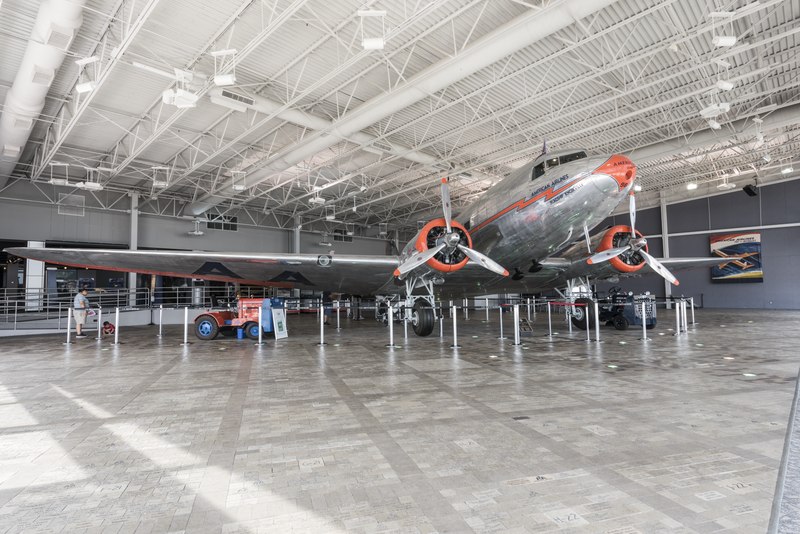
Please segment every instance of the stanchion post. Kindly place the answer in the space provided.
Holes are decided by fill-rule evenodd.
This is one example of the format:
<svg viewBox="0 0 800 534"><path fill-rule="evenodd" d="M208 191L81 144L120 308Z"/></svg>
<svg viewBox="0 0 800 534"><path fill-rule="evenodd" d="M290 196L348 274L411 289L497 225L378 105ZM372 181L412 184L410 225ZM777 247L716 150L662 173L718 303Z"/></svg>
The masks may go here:
<svg viewBox="0 0 800 534"><path fill-rule="evenodd" d="M388 307L388 315L389 337L389 344L385 345L391 349L397 346L394 343L394 334L393 330L394 320L394 311L391 302Z"/></svg>
<svg viewBox="0 0 800 534"><path fill-rule="evenodd" d="M162 304L160 305L159 306L159 324L158 335L157 337L161 338L162 336L163 315L163 304Z"/></svg>
<svg viewBox="0 0 800 534"><path fill-rule="evenodd" d="M408 335L408 311L404 305L402 313L404 329L404 340L407 341Z"/></svg>
<svg viewBox="0 0 800 534"><path fill-rule="evenodd" d="M101 339L102 341L102 308L98 308L97 317L97 335L96 340L100 341Z"/></svg>
<svg viewBox="0 0 800 534"><path fill-rule="evenodd" d="M549 300L547 303L548 330L548 336L552 338L553 333L552 332L551 308L551 303Z"/></svg>
<svg viewBox="0 0 800 534"><path fill-rule="evenodd" d="M338 300L335 302L336 306L336 322L337 324L336 328L338 332L340 329L340 301Z"/></svg>
<svg viewBox="0 0 800 534"><path fill-rule="evenodd" d="M118 346L119 342L120 323L119 320L119 307L115 308L115 325L114 340L113 344Z"/></svg>
<svg viewBox="0 0 800 534"><path fill-rule="evenodd" d="M59 332L61 328L61 316L62 306L61 302L59 302L58 321L58 328ZM68 327L69 329L69 325L68 323Z"/></svg>
<svg viewBox="0 0 800 534"><path fill-rule="evenodd" d="M499 320L500 334L498 338L499 339L507 339L505 335L504 337L503 324L503 312L502 305L498 305L499 316Z"/></svg>
<svg viewBox="0 0 800 534"><path fill-rule="evenodd" d="M531 317L531 300L530 298L526 298L527 318L527 319L530 323Z"/></svg>
<svg viewBox="0 0 800 534"><path fill-rule="evenodd" d="M643 300L641 307L641 318L642 322L643 334L642 340L644 341L648 341L646 327L646 304Z"/></svg>
<svg viewBox="0 0 800 534"><path fill-rule="evenodd" d="M534 320L536 316L536 299L534 296L531 300L533 314Z"/></svg>
<svg viewBox="0 0 800 534"><path fill-rule="evenodd" d="M487 298L485 298L485 315L486 317L485 322L489 323L489 299Z"/></svg>
<svg viewBox="0 0 800 534"><path fill-rule="evenodd" d="M520 345L519 316L519 304L514 304L513 312L514 328L514 345L516 346Z"/></svg>
<svg viewBox="0 0 800 534"><path fill-rule="evenodd" d="M586 341L589 342L591 341L590 333L591 331L591 325L589 319L589 310L588 305L583 304L584 310L584 316L586 328L587 337Z"/></svg>
<svg viewBox="0 0 800 534"><path fill-rule="evenodd" d="M570 306L566 305L564 307L566 320L570 334L572 334L573 330L571 318L570 313Z"/></svg>
<svg viewBox="0 0 800 534"><path fill-rule="evenodd" d="M319 314L320 336L320 340L318 345L322 346L326 344L324 340L324 310L323 308L324 304L320 299Z"/></svg>
<svg viewBox="0 0 800 534"><path fill-rule="evenodd" d="M452 312L453 322L453 343L450 348L459 348L457 337L457 307L453 306Z"/></svg>
<svg viewBox="0 0 800 534"><path fill-rule="evenodd" d="M263 346L263 306L260 305L258 308L258 340L256 346Z"/></svg>
<svg viewBox="0 0 800 534"><path fill-rule="evenodd" d="M188 339L188 306L184 306L184 334L182 346L183 345L185 346L189 344ZM118 329L118 324L117 326L117 331Z"/></svg>
<svg viewBox="0 0 800 534"><path fill-rule="evenodd" d="M464 318L465 320L469 320L469 299L465 297L464 302Z"/></svg>
<svg viewBox="0 0 800 534"><path fill-rule="evenodd" d="M674 302L675 304L674 308L675 310L675 334L673 335L679 335L680 333L681 324L680 315L680 306L676 303L678 302Z"/></svg>
<svg viewBox="0 0 800 534"><path fill-rule="evenodd" d="M595 342L600 342L600 333L599 312L599 308L597 300L593 300L593 304L595 323Z"/></svg>
<svg viewBox="0 0 800 534"><path fill-rule="evenodd" d="M695 319L695 310L693 297L689 298L691 313L692 319L691 324L694 325L696 324Z"/></svg>
<svg viewBox="0 0 800 534"><path fill-rule="evenodd" d="M67 345L71 344L71 329L72 311L72 307L69 307L68 310L67 322L67 326L66 331L67 331L66 342L63 344Z"/></svg>
<svg viewBox="0 0 800 534"><path fill-rule="evenodd" d="M445 337L443 335L443 325L444 317L442 312L441 314L441 310L440 308L439 319L439 330L440 334L439 337L441 338Z"/></svg>
<svg viewBox="0 0 800 534"><path fill-rule="evenodd" d="M688 315L687 308L688 308L686 299L682 299L681 302L682 309L683 331L688 334Z"/></svg>

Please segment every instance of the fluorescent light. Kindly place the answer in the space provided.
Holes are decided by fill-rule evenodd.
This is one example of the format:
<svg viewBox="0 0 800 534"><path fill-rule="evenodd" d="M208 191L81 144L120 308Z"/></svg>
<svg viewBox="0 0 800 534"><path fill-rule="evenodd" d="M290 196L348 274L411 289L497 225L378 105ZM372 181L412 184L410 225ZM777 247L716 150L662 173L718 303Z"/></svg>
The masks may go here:
<svg viewBox="0 0 800 534"><path fill-rule="evenodd" d="M700 112L701 117L706 118L712 118L724 113L727 113L730 109L730 104L726 102L719 103L715 103L703 108Z"/></svg>
<svg viewBox="0 0 800 534"><path fill-rule="evenodd" d="M716 121L712 119L707 120L709 127L715 130L717 130L721 129L721 124Z"/></svg>
<svg viewBox="0 0 800 534"><path fill-rule="evenodd" d="M783 174L789 174L789 173L793 172L793 167L789 166L782 169L781 172Z"/></svg>
<svg viewBox="0 0 800 534"><path fill-rule="evenodd" d="M78 94L83 94L88 93L94 90L97 85L96 81L92 80L76 84L75 88Z"/></svg>
<svg viewBox="0 0 800 534"><path fill-rule="evenodd" d="M642 191L642 186L638 184L635 184L633 188L635 192L639 192Z"/></svg>
<svg viewBox="0 0 800 534"><path fill-rule="evenodd" d="M81 186L86 190L95 191L99 191L104 189L103 185L101 183L95 182L90 182L88 181L78 185Z"/></svg>
<svg viewBox="0 0 800 534"><path fill-rule="evenodd" d="M734 84L729 81L725 80L718 80L715 85L719 90L724 91L729 91L733 89L734 85Z"/></svg>
<svg viewBox="0 0 800 534"><path fill-rule="evenodd" d="M695 190L698 188L698 184L693 182L691 182L686 185L686 189L689 190Z"/></svg>
<svg viewBox="0 0 800 534"><path fill-rule="evenodd" d="M335 214L328 214L325 216L326 220L330 221L334 221L335 219Z"/></svg>
<svg viewBox="0 0 800 534"><path fill-rule="evenodd" d="M84 67L88 65L99 61L99 58L95 55L88 57L76 60L75 59L75 64L81 67Z"/></svg>
<svg viewBox="0 0 800 534"><path fill-rule="evenodd" d="M362 41L362 46L364 50L380 50L384 49L385 42L382 37L374 37L372 38L364 38Z"/></svg>
<svg viewBox="0 0 800 534"><path fill-rule="evenodd" d="M717 185L717 189L722 190L728 190L733 189L737 186L736 185L735 183L731 183L726 181Z"/></svg>
<svg viewBox="0 0 800 534"><path fill-rule="evenodd" d="M717 47L731 47L735 45L737 41L737 37L729 35L717 35L712 40L712 44Z"/></svg>
<svg viewBox="0 0 800 534"><path fill-rule="evenodd" d="M64 178L50 178L49 183L53 185L68 186L69 184L68 180Z"/></svg>
<svg viewBox="0 0 800 534"><path fill-rule="evenodd" d="M215 85L219 87L234 85L236 82L235 74L231 73L225 74L218 74L214 76L213 80Z"/></svg>
<svg viewBox="0 0 800 534"><path fill-rule="evenodd" d="M241 192L246 190L247 189L246 185L242 184L233 184L232 186L232 190L234 191Z"/></svg>
<svg viewBox="0 0 800 534"><path fill-rule="evenodd" d="M144 64L135 61L131 63L133 67L155 74L174 80L175 78L175 74Z"/></svg>

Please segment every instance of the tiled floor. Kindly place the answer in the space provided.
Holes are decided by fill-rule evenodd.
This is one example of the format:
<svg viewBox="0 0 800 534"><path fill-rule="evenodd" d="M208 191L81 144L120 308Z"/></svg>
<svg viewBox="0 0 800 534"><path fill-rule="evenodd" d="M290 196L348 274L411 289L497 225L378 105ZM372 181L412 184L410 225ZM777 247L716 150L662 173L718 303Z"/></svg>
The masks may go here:
<svg viewBox="0 0 800 534"><path fill-rule="evenodd" d="M340 333L329 327L324 349L316 345L318 333L313 317L289 317L290 339L256 348L252 341L227 338L180 347L181 331L171 327L160 341L152 328L122 329L120 346L84 338L65 348L62 337L44 336L0 340L0 532L577 532L627 534L706 532L760 533L766 529L798 367L800 312L725 312L701 309L689 334L673 337L671 316L665 311L651 341L642 343L639 331L602 330L603 343L587 343L582 332L569 335L564 326L552 341L539 330L519 348L497 338L497 315L486 325L481 313L460 326L462 348L453 352L450 339L402 338L402 328L396 328L398 349L386 349L387 329L372 321L345 324Z"/></svg>

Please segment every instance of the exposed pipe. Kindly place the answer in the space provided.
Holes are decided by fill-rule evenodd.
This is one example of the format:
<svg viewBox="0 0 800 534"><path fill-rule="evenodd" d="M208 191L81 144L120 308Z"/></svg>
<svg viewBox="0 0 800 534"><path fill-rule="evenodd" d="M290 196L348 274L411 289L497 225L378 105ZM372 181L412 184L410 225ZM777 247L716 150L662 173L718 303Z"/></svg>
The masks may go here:
<svg viewBox="0 0 800 534"><path fill-rule="evenodd" d="M83 21L82 12L86 0L44 0L41 5L25 52L13 84L7 95L4 110L0 119L0 189L6 184L18 162L27 143L35 123L45 105L45 98L73 40Z"/></svg>
<svg viewBox="0 0 800 534"><path fill-rule="evenodd" d="M613 4L616 0L597 0L590 2L579 0L566 0L551 4L540 10L532 10L487 34L459 52L424 69L395 90L384 93L358 107L326 128L286 147L267 161L263 168L249 175L250 183L255 184L286 170L315 154L381 120L500 60L504 57L530 45L570 25L574 22ZM216 194L208 194L186 208L191 215L199 215L223 201L225 196L234 193L230 179Z"/></svg>

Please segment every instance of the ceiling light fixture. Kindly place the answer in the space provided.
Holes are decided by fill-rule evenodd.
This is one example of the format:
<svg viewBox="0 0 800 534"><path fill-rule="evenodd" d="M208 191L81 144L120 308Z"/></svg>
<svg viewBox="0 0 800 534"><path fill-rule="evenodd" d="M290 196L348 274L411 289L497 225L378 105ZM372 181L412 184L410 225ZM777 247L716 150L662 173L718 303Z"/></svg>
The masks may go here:
<svg viewBox="0 0 800 534"><path fill-rule="evenodd" d="M717 130L721 129L721 127L720 123L713 119L709 119L707 122L710 128Z"/></svg>
<svg viewBox="0 0 800 534"><path fill-rule="evenodd" d="M686 189L689 190L695 190L698 188L698 184L694 182L691 182L686 185Z"/></svg>
<svg viewBox="0 0 800 534"><path fill-rule="evenodd" d="M792 172L793 172L793 167L789 166L788 167L784 167L781 171L782 174L788 174Z"/></svg>
<svg viewBox="0 0 800 534"><path fill-rule="evenodd" d="M642 190L642 186L638 184L635 184L633 188L635 192L641 192Z"/></svg>
<svg viewBox="0 0 800 534"><path fill-rule="evenodd" d="M712 44L717 47L730 47L734 46L737 42L737 37L732 35L719 35L712 38Z"/></svg>
<svg viewBox="0 0 800 534"><path fill-rule="evenodd" d="M718 80L715 85L718 90L723 91L729 91L733 89L734 85L732 82L725 80Z"/></svg>
<svg viewBox="0 0 800 534"><path fill-rule="evenodd" d="M362 40L362 46L364 50L382 50L385 46L385 20L386 10L360 10L356 12L360 19L360 25Z"/></svg>
<svg viewBox="0 0 800 534"><path fill-rule="evenodd" d="M727 102L722 102L718 103L715 103L708 106L700 111L701 117L706 118L713 118L721 114L726 113L730 111L730 104Z"/></svg>
<svg viewBox="0 0 800 534"><path fill-rule="evenodd" d="M97 86L97 82L93 80L87 80L87 81L76 84L75 89L77 93L82 94L88 93L94 90Z"/></svg>

